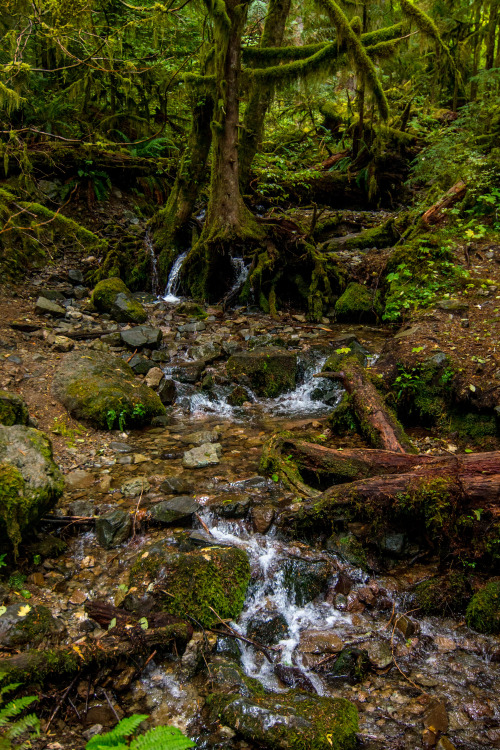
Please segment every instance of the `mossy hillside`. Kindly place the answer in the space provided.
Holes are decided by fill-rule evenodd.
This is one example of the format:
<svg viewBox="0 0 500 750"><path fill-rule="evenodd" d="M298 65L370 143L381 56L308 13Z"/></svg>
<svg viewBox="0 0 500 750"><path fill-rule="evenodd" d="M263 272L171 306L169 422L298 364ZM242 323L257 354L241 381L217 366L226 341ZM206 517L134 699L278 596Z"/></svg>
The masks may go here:
<svg viewBox="0 0 500 750"><path fill-rule="evenodd" d="M53 507L62 493L64 484L63 478L52 458L51 444L47 436L37 430L20 426L0 427L0 542L12 544L15 556L24 536L31 531L41 516Z"/></svg>
<svg viewBox="0 0 500 750"><path fill-rule="evenodd" d="M329 698L309 695L296 690L290 690L284 695L277 696L269 693L262 697L255 695L249 698L238 695L212 694L209 699L212 717L237 730L246 740L260 744L271 750L353 750L357 747L358 715L356 707L348 700L341 698Z"/></svg>
<svg viewBox="0 0 500 750"><path fill-rule="evenodd" d="M56 396L77 419L89 420L104 429L109 429L119 423L121 417L123 424L128 427L138 427L150 423L153 417L166 414L165 408L154 391L136 380L133 370L120 358L113 355L88 351L84 355L80 352L72 352L66 356L56 372L53 383L53 391Z"/></svg>
<svg viewBox="0 0 500 750"><path fill-rule="evenodd" d="M466 621L468 626L482 633L491 634L495 635L500 634L500 581L490 581L485 587L477 592L472 598L466 610Z"/></svg>
<svg viewBox="0 0 500 750"><path fill-rule="evenodd" d="M365 286L356 282L351 282L347 288L335 304L336 319L340 322L359 323L375 322L381 318L383 308L380 297L380 292L372 290Z"/></svg>
<svg viewBox="0 0 500 750"><path fill-rule="evenodd" d="M28 408L23 398L15 394L10 393L6 391L0 390L0 424L11 426L15 424L27 425L29 420L29 415Z"/></svg>
<svg viewBox="0 0 500 750"><path fill-rule="evenodd" d="M144 323L147 319L147 313L141 304L133 298L130 291L123 281L117 277L101 280L94 289L91 297L91 301L98 310L108 313L119 322L128 323Z"/></svg>
<svg viewBox="0 0 500 750"><path fill-rule="evenodd" d="M234 619L241 613L250 576L250 566L246 553L239 548L229 547L220 548L214 547L198 551L180 553L170 548L159 549L153 545L152 550L147 550L139 555L131 570L130 585L138 590L138 596L145 595L148 587L152 582L154 593L164 610L180 617L192 617L204 627L213 627L218 621L212 609L222 618Z"/></svg>
<svg viewBox="0 0 500 750"><path fill-rule="evenodd" d="M296 383L297 361L296 355L285 350L270 348L256 349L251 352L240 353L230 357L227 363L227 372L230 377L237 379L246 376L250 381L252 387L257 394L269 398L273 398L282 393L293 389Z"/></svg>

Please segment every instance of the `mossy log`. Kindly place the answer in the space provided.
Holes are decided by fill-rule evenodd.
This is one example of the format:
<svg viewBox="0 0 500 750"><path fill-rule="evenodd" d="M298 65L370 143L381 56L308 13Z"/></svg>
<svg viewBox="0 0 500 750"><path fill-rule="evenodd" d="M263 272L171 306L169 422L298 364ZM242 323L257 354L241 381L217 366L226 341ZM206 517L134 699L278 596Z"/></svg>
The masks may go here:
<svg viewBox="0 0 500 750"><path fill-rule="evenodd" d="M431 206L422 216L422 223L425 225L430 225L438 223L445 216L444 211L450 208L455 204L464 198L467 191L467 186L465 182L461 180L446 192L444 197Z"/></svg>

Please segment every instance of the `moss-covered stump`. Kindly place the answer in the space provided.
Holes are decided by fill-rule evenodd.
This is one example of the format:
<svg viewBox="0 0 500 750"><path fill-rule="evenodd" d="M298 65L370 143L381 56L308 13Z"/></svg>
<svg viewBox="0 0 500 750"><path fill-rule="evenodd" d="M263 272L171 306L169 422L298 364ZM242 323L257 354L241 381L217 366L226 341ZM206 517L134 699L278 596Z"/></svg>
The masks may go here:
<svg viewBox="0 0 500 750"><path fill-rule="evenodd" d="M32 529L40 517L54 506L62 493L64 484L63 478L52 458L51 443L45 434L37 430L22 426L17 425L8 427L0 426L0 543L11 543L16 554L25 532Z"/></svg>
<svg viewBox="0 0 500 750"><path fill-rule="evenodd" d="M356 282L351 282L336 303L335 306L336 319L340 322L355 323L365 323L378 321L382 315L383 309L380 299L380 293Z"/></svg>
<svg viewBox="0 0 500 750"><path fill-rule="evenodd" d="M252 387L258 395L273 398L280 394L294 389L296 383L297 365L297 358L295 354L287 351L275 348L263 348L247 352L238 353L230 357L227 363L227 369L228 375L236 380L247 378Z"/></svg>
<svg viewBox="0 0 500 750"><path fill-rule="evenodd" d="M95 307L102 312L108 313L117 321L123 323L134 323L139 324L144 323L147 319L147 314L143 306L132 295L130 291L123 281L120 278L114 277L99 282L94 289L91 300Z"/></svg>
<svg viewBox="0 0 500 750"><path fill-rule="evenodd" d="M356 735L358 728L358 715L356 707L348 700L341 698L328 698L306 694L295 690L279 696L268 693L258 694L258 688L250 698L240 694L240 690L234 691L232 695L220 694L212 694L209 699L213 718L232 728L245 739L273 750L353 750L357 746Z"/></svg>
<svg viewBox="0 0 500 750"><path fill-rule="evenodd" d="M11 426L16 424L27 425L29 420L29 415L28 408L23 398L18 395L0 389L0 424L7 426Z"/></svg>
<svg viewBox="0 0 500 750"><path fill-rule="evenodd" d="M165 415L166 411L158 395L144 384L137 381L130 366L119 357L109 354L87 350L72 352L66 355L56 372L52 387L54 395L59 399L72 415L79 419L90 420L100 427L111 429L115 426L138 427L150 423L155 416Z"/></svg>
<svg viewBox="0 0 500 750"><path fill-rule="evenodd" d="M500 581L496 580L489 583L482 589L473 596L466 610L466 621L468 626L482 633L491 634L500 634Z"/></svg>
<svg viewBox="0 0 500 750"><path fill-rule="evenodd" d="M219 622L212 609L222 618L234 619L239 615L243 607L246 591L250 578L250 567L247 554L237 547L213 547L183 553L165 543L155 543L140 553L136 559L130 573L130 591L125 603L128 607L143 606L145 601L173 615L184 617L190 616L204 627L211 627Z"/></svg>

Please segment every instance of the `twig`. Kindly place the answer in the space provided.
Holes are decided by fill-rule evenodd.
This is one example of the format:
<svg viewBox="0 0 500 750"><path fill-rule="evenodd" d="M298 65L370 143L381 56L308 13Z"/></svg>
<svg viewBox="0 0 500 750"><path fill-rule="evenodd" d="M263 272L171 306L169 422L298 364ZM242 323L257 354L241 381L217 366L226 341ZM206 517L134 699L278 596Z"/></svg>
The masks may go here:
<svg viewBox="0 0 500 750"><path fill-rule="evenodd" d="M76 681L76 680L79 675L79 672L71 682L64 692L62 696L58 701L51 715L45 728L45 732L47 732L52 722L71 689Z"/></svg>
<svg viewBox="0 0 500 750"><path fill-rule="evenodd" d="M120 721L120 718L117 713L108 696L107 692L102 688L101 687L102 692L104 695L108 704L112 711L115 717L118 722Z"/></svg>
<svg viewBox="0 0 500 750"><path fill-rule="evenodd" d="M144 490L144 482L142 482L142 489L135 510L133 518L132 535L132 539L134 539L136 535L136 521L137 515L142 498Z"/></svg>
<svg viewBox="0 0 500 750"><path fill-rule="evenodd" d="M214 536L208 527L204 522L198 513L195 513L195 516L202 526L205 531L211 536Z"/></svg>
<svg viewBox="0 0 500 750"><path fill-rule="evenodd" d="M263 653L270 663L273 663L273 659L269 656L268 651L278 652L281 650L277 647L266 647L253 640L241 635L224 620L219 615L209 604L209 608L225 628L227 628L229 632L221 632L211 628L212 632L231 637L236 638L250 644Z"/></svg>
<svg viewBox="0 0 500 750"><path fill-rule="evenodd" d="M406 675L399 666L395 657L394 650L394 637L397 624L400 619L410 614L417 610L413 609L407 612L395 617L391 637L391 651L393 662L399 672L403 677L407 681L416 689L423 695L430 695L425 691Z"/></svg>

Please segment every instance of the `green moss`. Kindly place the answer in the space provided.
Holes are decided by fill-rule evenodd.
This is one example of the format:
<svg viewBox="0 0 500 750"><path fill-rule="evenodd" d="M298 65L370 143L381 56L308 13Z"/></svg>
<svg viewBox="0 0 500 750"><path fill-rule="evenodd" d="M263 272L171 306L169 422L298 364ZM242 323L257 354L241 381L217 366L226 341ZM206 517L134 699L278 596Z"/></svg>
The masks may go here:
<svg viewBox="0 0 500 750"><path fill-rule="evenodd" d="M364 570L368 568L366 553L361 543L352 533L339 535L334 542L329 544L330 548L335 551L349 563Z"/></svg>
<svg viewBox="0 0 500 750"><path fill-rule="evenodd" d="M141 304L131 296L130 291L123 281L119 278L114 277L100 281L95 287L91 297L91 301L98 310L109 313L119 322L144 323L147 319L147 313Z"/></svg>
<svg viewBox="0 0 500 750"><path fill-rule="evenodd" d="M29 507L28 501L24 495L25 482L23 476L16 468L9 464L0 464L0 517L7 531L7 534L16 552L21 541L21 529L26 526Z"/></svg>
<svg viewBox="0 0 500 750"><path fill-rule="evenodd" d="M335 304L335 309L337 320L352 323L371 322L379 320L382 314L382 308L379 291L373 291L365 286L352 281L345 291Z"/></svg>
<svg viewBox="0 0 500 750"><path fill-rule="evenodd" d="M385 248L394 245L400 237L400 233L396 229L396 222L395 218L391 218L378 226L368 229L353 237L346 240L342 245L342 250L360 250L372 248Z"/></svg>
<svg viewBox="0 0 500 750"><path fill-rule="evenodd" d="M470 598L470 584L466 575L460 572L452 572L452 573L420 583L415 590L416 601L422 612L426 615L434 615L442 617L453 615L463 614Z"/></svg>
<svg viewBox="0 0 500 750"><path fill-rule="evenodd" d="M200 320L205 320L208 316L207 312L198 304L194 302L181 302L176 308L176 313L180 315L185 315Z"/></svg>
<svg viewBox="0 0 500 750"><path fill-rule="evenodd" d="M500 581L492 581L474 595L469 604L466 611L466 621L468 626L482 633L491 634L500 634Z"/></svg>
<svg viewBox="0 0 500 750"><path fill-rule="evenodd" d="M227 361L227 372L229 376L237 378L244 375L249 378L252 386L257 394L269 398L273 398L282 393L291 390L295 387L297 363L296 355L284 350L269 348L267 349L256 349L251 352L247 352L234 355Z"/></svg>
<svg viewBox="0 0 500 750"><path fill-rule="evenodd" d="M11 426L15 424L27 425L29 420L29 414L27 406L23 398L15 394L10 393L6 391L0 390L0 424Z"/></svg>
<svg viewBox="0 0 500 750"><path fill-rule="evenodd" d="M16 625L14 629L9 634L9 644L14 647L18 647L28 644L31 648L35 647L44 641L53 632L55 623L50 611L46 606L37 606L32 608L26 617Z"/></svg>

